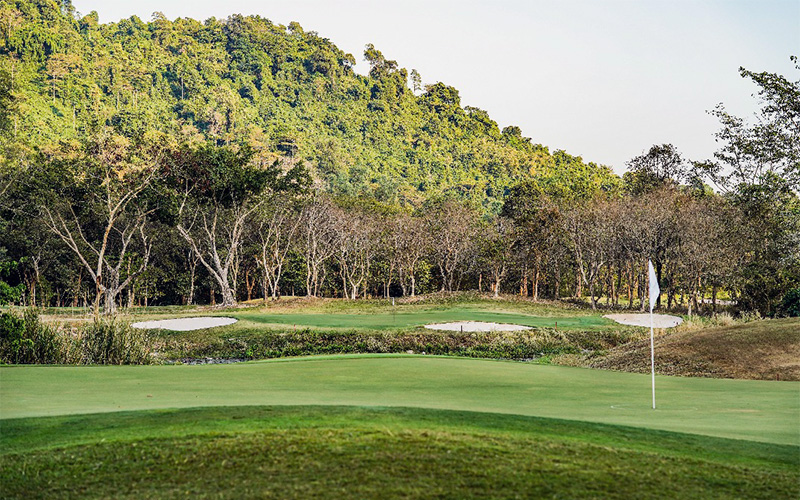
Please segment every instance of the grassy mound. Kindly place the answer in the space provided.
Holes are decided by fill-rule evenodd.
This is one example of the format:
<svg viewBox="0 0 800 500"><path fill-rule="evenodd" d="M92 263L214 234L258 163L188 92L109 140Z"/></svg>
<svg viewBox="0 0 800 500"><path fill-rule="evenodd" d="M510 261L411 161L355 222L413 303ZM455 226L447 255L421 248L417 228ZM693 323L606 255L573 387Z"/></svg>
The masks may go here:
<svg viewBox="0 0 800 500"><path fill-rule="evenodd" d="M325 407L240 407L154 411L6 420L0 438L0 480L5 498L140 498L144 497L285 498L400 498L584 497L623 498L791 498L800 495L800 461L795 447L540 418L438 410Z"/></svg>
<svg viewBox="0 0 800 500"><path fill-rule="evenodd" d="M656 338L655 345L656 368L658 373L667 375L770 380L800 380L800 318L748 322L744 324L670 333ZM604 356L590 360L591 367L642 373L650 372L650 346L648 339L619 346L611 350Z"/></svg>

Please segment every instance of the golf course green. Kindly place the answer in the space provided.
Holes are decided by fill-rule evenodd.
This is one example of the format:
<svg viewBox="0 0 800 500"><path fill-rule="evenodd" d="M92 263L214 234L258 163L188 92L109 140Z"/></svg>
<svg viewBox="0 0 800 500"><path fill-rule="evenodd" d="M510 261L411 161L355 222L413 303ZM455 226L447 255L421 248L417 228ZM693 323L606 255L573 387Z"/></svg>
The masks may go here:
<svg viewBox="0 0 800 500"><path fill-rule="evenodd" d="M800 414L799 383L779 382L657 377L657 410L650 409L650 379L646 375L519 363L426 356L389 356L339 356L290 359L228 365L184 366L0 367L2 418L11 418L154 409L243 405L312 405L410 407L522 415L584 421L800 446L797 418Z"/></svg>
<svg viewBox="0 0 800 500"><path fill-rule="evenodd" d="M529 326L568 329L594 329L600 327L614 325L612 321L597 315L567 316L546 317L514 312L502 312L466 307L453 307L440 310L417 310L404 308L396 312L386 311L363 313L267 313L262 311L233 314L238 319L275 326L290 326L333 329L337 328L383 330L423 326L429 324L459 321L476 321Z"/></svg>

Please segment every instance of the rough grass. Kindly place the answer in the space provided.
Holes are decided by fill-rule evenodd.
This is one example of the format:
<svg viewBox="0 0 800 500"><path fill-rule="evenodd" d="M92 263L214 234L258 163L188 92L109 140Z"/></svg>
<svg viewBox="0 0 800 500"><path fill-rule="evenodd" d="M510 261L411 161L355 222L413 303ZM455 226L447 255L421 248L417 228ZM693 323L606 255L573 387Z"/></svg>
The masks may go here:
<svg viewBox="0 0 800 500"><path fill-rule="evenodd" d="M800 492L800 463L796 447L765 444L601 425L506 415L410 409L287 407L242 407L138 412L3 421L0 479L4 498L169 498L190 496L204 498L462 498L557 497L584 498L795 498Z"/></svg>
<svg viewBox="0 0 800 500"><path fill-rule="evenodd" d="M273 326L257 328L244 327L219 331L215 329L185 333L157 332L154 348L163 360L175 360L205 358L261 359L318 354L391 353L413 353L501 359L533 359L544 355L562 353L578 353L586 350L607 349L642 336L641 332L613 331L568 331L543 328L517 332L444 332L422 329L383 331L337 329L333 331L307 328L285 331Z"/></svg>
<svg viewBox="0 0 800 500"><path fill-rule="evenodd" d="M655 342L655 357L657 373L666 375L769 380L800 380L800 318L754 321L726 326L679 331L658 336ZM589 358L586 362L590 367L644 373L650 372L650 351L649 338L618 346L608 351L606 355Z"/></svg>
<svg viewBox="0 0 800 500"><path fill-rule="evenodd" d="M529 300L506 298L501 300L485 299L473 294L443 295L396 300L395 305L384 299L345 301L338 299L295 299L274 301L263 305L224 311L204 311L208 313L236 317L240 322L226 327L179 333L158 330L155 348L162 360L177 360L189 358L218 358L261 359L290 356L343 353L422 353L487 358L530 359L549 354L582 352L588 350L611 348L641 335L641 329L618 325L594 313L577 309L567 304L535 303ZM511 335L499 332L476 334L427 330L423 324L470 320L527 325L535 329ZM197 310L161 315L170 317L197 314Z"/></svg>

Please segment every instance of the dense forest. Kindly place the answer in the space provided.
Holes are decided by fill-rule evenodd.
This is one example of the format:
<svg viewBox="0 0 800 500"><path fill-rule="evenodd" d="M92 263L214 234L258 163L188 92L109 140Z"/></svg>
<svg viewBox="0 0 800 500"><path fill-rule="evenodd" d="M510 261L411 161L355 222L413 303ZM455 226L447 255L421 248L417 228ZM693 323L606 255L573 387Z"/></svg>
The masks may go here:
<svg viewBox="0 0 800 500"><path fill-rule="evenodd" d="M442 83L423 86L419 73L401 68L371 45L363 53L371 68L368 76L357 75L352 69L356 59L316 33L304 31L296 22L284 27L263 18L234 15L225 20L208 19L204 22L183 18L171 22L156 12L148 24L134 17L116 23L100 24L95 12L77 19L70 4L44 1L3 2L0 10L5 77L10 80L14 111L11 126L14 139L23 148L59 157L105 129L144 147L165 135L171 142L192 143L211 141L219 145L247 142L265 162L287 157L306 162L316 181L334 193L372 197L386 203L417 204L429 197L452 192L497 212L509 187L521 178L563 176L600 186L615 182L610 169L591 164L560 151L553 153L523 137L518 127L499 128L486 111L461 104L458 90Z"/></svg>
<svg viewBox="0 0 800 500"><path fill-rule="evenodd" d="M485 110L461 105L458 90L441 82L423 86L420 74L400 67L370 44L364 48L370 75L354 73L355 57L295 23L282 27L262 17L233 15L224 20L168 19L156 12L149 23L133 18L101 25L95 12L80 17L68 1L0 1L0 304L93 306L112 314L120 306L192 303L232 305L240 301L291 294L355 298L472 289L552 299L584 298L593 306L644 307L646 262L653 259L664 291L663 308L714 309L719 292L742 309L769 315L796 313L800 299L800 83L779 75L740 70L760 87L761 110L755 125L727 113L722 105L711 112L720 119L719 150L711 160L688 161L670 144L654 145L628 162L628 173L618 178L611 169L532 142L514 125L501 130Z"/></svg>

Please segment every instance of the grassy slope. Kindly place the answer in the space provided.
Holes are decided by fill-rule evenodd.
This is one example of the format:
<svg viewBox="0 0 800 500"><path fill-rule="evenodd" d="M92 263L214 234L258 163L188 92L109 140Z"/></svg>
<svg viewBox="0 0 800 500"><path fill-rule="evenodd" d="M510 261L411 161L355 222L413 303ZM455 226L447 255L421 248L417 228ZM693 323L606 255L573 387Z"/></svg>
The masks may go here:
<svg viewBox="0 0 800 500"><path fill-rule="evenodd" d="M797 383L661 377L657 379L659 410L650 410L650 382L647 376L627 373L467 359L407 356L389 357L366 356L295 359L231 365L193 366L70 367L0 367L0 404L3 418L182 407L245 405L335 405L419 407L527 415L624 425L800 446L797 418L800 412Z"/></svg>
<svg viewBox="0 0 800 500"><path fill-rule="evenodd" d="M776 320L768 320L735 325L672 333L657 338L655 345L656 365L659 373L670 375L775 380L800 380L800 317ZM611 350L606 356L591 360L591 367L645 373L650 371L650 352L649 339L623 345Z"/></svg>
<svg viewBox="0 0 800 500"><path fill-rule="evenodd" d="M505 415L412 409L317 407L240 407L126 412L112 414L4 420L0 440L0 484L5 498L113 497L122 498L195 496L224 498L263 497L415 497L484 498L488 497L721 498L791 498L800 494L800 459L794 447L558 420Z"/></svg>

